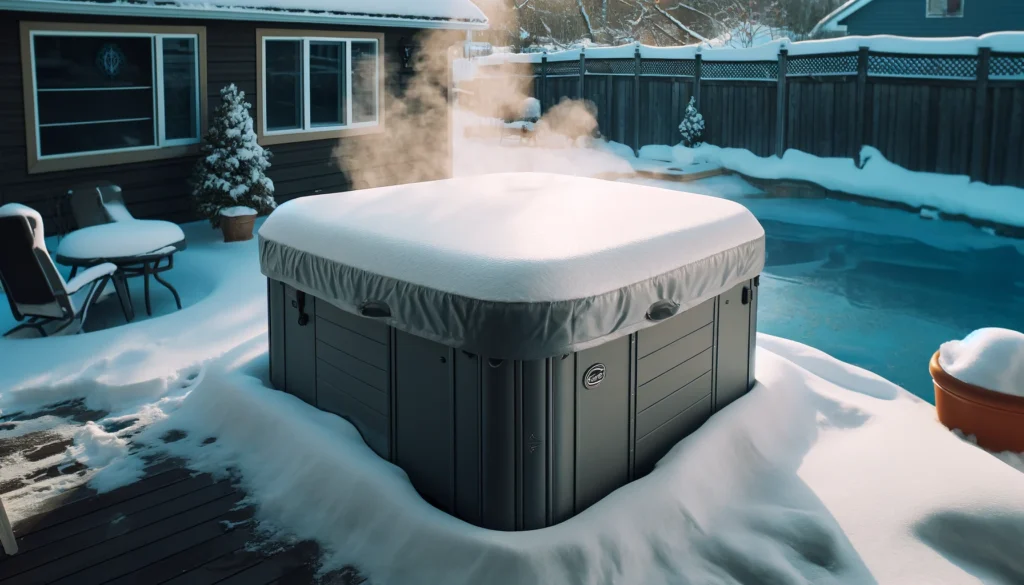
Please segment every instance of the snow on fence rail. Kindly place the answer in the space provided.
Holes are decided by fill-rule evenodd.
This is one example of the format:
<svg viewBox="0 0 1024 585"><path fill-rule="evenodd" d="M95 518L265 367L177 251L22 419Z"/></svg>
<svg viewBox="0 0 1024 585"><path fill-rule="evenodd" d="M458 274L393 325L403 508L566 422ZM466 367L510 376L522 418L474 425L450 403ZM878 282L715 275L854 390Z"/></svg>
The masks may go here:
<svg viewBox="0 0 1024 585"><path fill-rule="evenodd" d="M855 157L863 145L874 145L890 160L910 170L970 175L976 181L1024 186L1024 31L961 38L921 39L888 36L852 37L792 43L784 39L754 48L654 47L638 44L547 53L495 54L460 63L458 82L487 94L487 81L514 77L520 88L531 86L546 110L564 97L593 101L603 135L637 149L644 145L677 143L676 127L690 97L694 97L707 122L706 139L716 145L747 149L763 156L794 148L820 156Z"/></svg>

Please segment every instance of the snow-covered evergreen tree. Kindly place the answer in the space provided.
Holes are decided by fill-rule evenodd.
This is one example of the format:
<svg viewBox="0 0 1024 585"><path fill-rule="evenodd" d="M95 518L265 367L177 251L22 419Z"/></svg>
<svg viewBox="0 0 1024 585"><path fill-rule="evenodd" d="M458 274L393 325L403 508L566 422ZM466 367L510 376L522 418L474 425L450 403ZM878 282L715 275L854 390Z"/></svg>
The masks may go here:
<svg viewBox="0 0 1024 585"><path fill-rule="evenodd" d="M221 209L240 206L250 207L262 215L270 212L276 207L273 182L264 174L270 166L270 152L259 146L250 113L251 105L245 101L245 94L232 84L221 90L222 102L215 111L213 123L204 138L200 157L194 169L192 181L193 196L200 214L211 221L214 227L220 226Z"/></svg>
<svg viewBox="0 0 1024 585"><path fill-rule="evenodd" d="M702 144L703 136L705 125L703 117L696 108L695 102L695 98L691 97L684 114L684 118L679 126L679 130L682 136L681 142L683 146L690 147L695 147Z"/></svg>

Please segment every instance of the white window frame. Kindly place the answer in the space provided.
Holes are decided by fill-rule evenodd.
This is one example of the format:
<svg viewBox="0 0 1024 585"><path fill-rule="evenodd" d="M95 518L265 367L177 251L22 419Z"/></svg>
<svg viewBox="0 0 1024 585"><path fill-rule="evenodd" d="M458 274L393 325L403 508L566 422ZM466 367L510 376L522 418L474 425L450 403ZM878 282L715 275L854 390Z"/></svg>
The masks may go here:
<svg viewBox="0 0 1024 585"><path fill-rule="evenodd" d="M302 134L309 134L376 127L381 125L380 84L382 61L381 44L378 38L310 36L301 35L289 36L273 35L275 36L263 36L260 49L262 57L261 61L263 69L260 73L263 80L260 98L260 107L263 124L263 135L269 137ZM266 47L268 41L283 41L300 42L302 50L303 98L303 128L270 130L267 114L267 87L269 83L267 72ZM345 49L345 125L319 125L315 126L311 125L310 58L310 42L326 42L343 44ZM374 83L375 93L375 116L373 121L353 123L352 118L353 103L352 98L352 57L351 46L352 42L371 42L376 46Z"/></svg>
<svg viewBox="0 0 1024 585"><path fill-rule="evenodd" d="M202 139L201 79L202 45L198 34L175 33L122 32L54 30L32 29L29 35L29 41L32 93L35 116L34 125L36 149L36 160L42 161L141 151L157 150L165 148L198 144ZM153 103L154 145L78 152L43 156L40 128L48 125L40 124L38 96L40 92L38 86L35 47L35 39L41 36L72 37L77 36L137 38L150 38L153 63L153 81L147 89L153 90ZM164 39L192 39L196 51L195 67L196 91L194 106L196 114L196 138L167 140L165 136L163 60L163 43ZM86 125L106 122L131 121L127 119L98 122L70 123L76 125ZM112 88L101 88L105 91L119 91ZM83 91L83 89L70 89L67 91ZM128 91L141 88L132 88L123 90Z"/></svg>
<svg viewBox="0 0 1024 585"><path fill-rule="evenodd" d="M925 6L926 18L934 18L938 19L953 18L963 18L965 13L967 0L961 0L961 8L959 14L933 14L929 6L929 0L925 0Z"/></svg>

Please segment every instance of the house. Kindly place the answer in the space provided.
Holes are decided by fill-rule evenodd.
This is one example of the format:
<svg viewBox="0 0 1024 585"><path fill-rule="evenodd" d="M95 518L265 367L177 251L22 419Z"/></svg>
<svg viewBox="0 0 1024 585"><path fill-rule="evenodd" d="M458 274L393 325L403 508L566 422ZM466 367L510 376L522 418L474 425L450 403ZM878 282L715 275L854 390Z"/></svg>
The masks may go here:
<svg viewBox="0 0 1024 585"><path fill-rule="evenodd" d="M978 36L992 32L1024 30L1024 1L1020 0L849 0L819 22L812 33L832 34L841 33L864 36L881 34L914 37L941 37Z"/></svg>
<svg viewBox="0 0 1024 585"><path fill-rule="evenodd" d="M376 185L444 177L449 174L449 116L445 97L446 47L460 47L467 30L487 28L486 16L469 0L171 0L164 2L65 0L2 0L0 8L0 203L18 202L37 208L51 224L60 219L68 188L86 181L109 180L122 185L126 202L135 216L183 221L195 219L187 185L200 143L222 87L234 83L247 93L260 143L271 148L278 202L298 196ZM433 68L436 97L411 105L402 97L418 71ZM430 122L424 131L409 130L410 110ZM65 227L60 220L46 230Z"/></svg>

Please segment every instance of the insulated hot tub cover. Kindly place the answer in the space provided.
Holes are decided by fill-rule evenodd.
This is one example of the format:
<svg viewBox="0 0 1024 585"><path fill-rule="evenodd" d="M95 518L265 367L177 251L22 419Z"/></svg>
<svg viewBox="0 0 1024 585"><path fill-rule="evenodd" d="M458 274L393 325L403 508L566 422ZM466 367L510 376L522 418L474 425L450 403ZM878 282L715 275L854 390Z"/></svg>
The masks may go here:
<svg viewBox="0 0 1024 585"><path fill-rule="evenodd" d="M746 208L728 200L646 186L554 174L510 173L450 179L293 199L277 208L258 231L262 274L325 300L353 314L375 317L402 331L452 347L495 358L529 360L576 352L633 333L718 295L762 272L765 255L764 229Z"/></svg>

